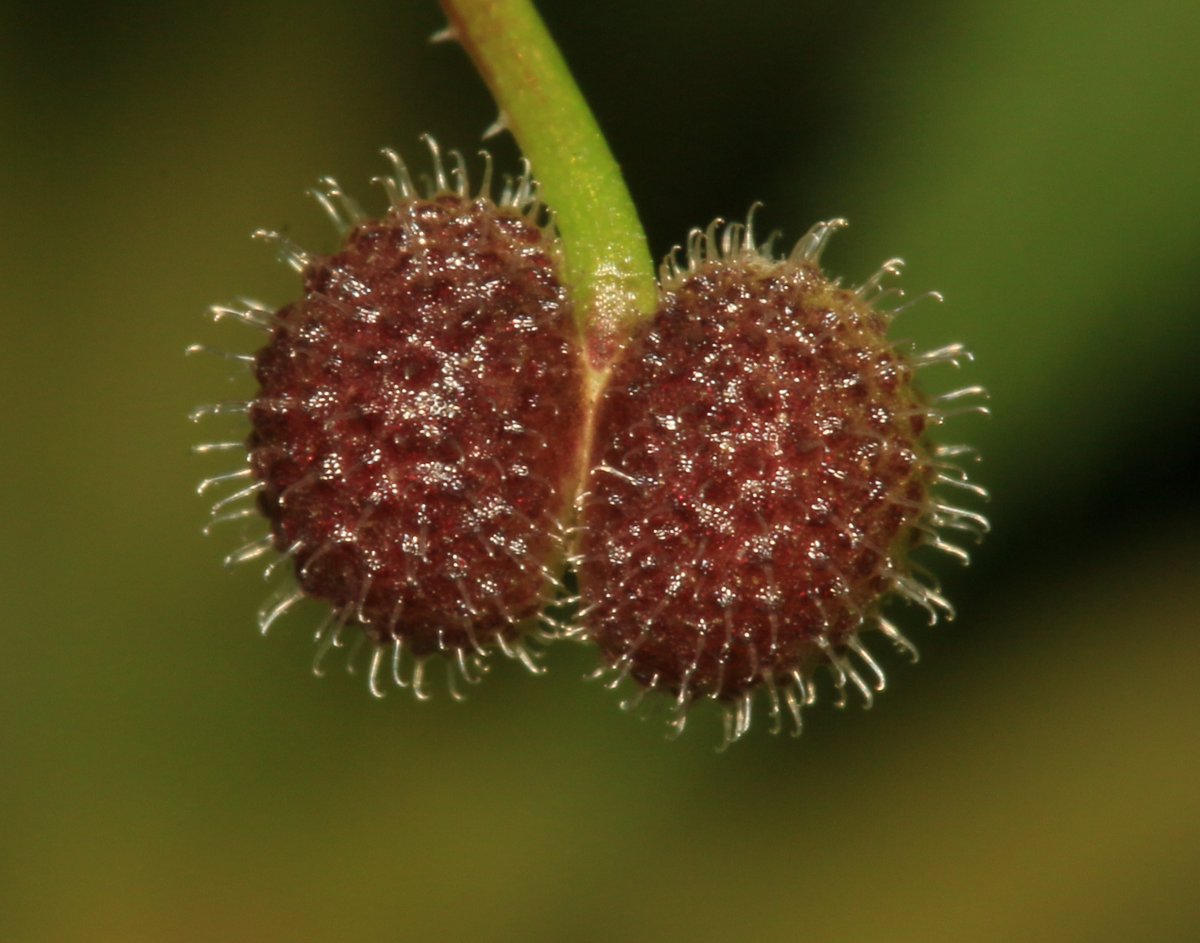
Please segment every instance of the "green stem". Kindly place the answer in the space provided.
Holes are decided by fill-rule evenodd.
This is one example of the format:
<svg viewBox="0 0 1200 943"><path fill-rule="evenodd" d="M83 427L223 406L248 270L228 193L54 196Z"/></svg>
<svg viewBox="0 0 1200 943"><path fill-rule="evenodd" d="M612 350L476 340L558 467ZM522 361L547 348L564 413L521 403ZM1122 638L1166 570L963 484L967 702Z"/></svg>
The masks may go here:
<svg viewBox="0 0 1200 943"><path fill-rule="evenodd" d="M530 0L441 0L455 38L465 47L500 108L502 119L532 164L544 202L553 210L563 243L565 275L588 346L590 365L596 373L604 373L632 322L649 315L655 307L657 291L653 264L634 204L611 151L561 55Z"/></svg>

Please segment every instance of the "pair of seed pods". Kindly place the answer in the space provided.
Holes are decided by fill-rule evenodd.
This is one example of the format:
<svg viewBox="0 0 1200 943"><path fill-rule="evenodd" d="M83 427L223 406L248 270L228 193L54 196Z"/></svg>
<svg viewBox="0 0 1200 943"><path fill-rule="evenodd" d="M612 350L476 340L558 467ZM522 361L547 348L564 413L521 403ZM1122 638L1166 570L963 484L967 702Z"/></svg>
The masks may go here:
<svg viewBox="0 0 1200 943"><path fill-rule="evenodd" d="M388 678L424 697L428 662L445 660L453 694L458 679L475 682L496 650L536 668L536 643L569 636L599 650L597 677L634 686L633 702L653 689L670 695L672 729L682 731L691 703L706 697L724 706L726 743L744 734L760 691L778 730L786 708L798 733L802 706L815 699L814 675L826 668L841 698L854 686L869 704L885 677L859 638L874 629L916 654L880 606L895 595L923 607L932 622L952 608L909 555L923 543L967 559L945 533L983 534L985 518L938 495L944 487L982 496L957 462L968 448L929 445L927 432L978 387L930 401L913 386L919 368L970 358L960 345L909 355L886 338L899 290L880 287L898 260L854 290L822 275L819 256L841 220L816 225L784 259L756 243L750 223L693 232L681 262L674 253L662 267L657 311L634 329L596 392L568 289L561 280L559 242L527 171L492 198L490 164L481 190L473 191L457 154L449 172L433 145L433 175L419 188L394 152L387 214L371 220L328 179L316 194L345 235L332 256L310 256L275 235L281 254L303 277L303 297L277 310L251 303L213 309L265 331L269 340L249 361L260 386L252 401L197 410L248 414L249 439L200 447L246 449L247 465L200 487L235 481L238 489L216 503L213 522L265 517L270 534L230 554L230 563L267 556L294 572L259 618L263 631L305 596L325 602L329 613L317 634L325 651L353 632L370 644L370 689L380 695Z"/></svg>

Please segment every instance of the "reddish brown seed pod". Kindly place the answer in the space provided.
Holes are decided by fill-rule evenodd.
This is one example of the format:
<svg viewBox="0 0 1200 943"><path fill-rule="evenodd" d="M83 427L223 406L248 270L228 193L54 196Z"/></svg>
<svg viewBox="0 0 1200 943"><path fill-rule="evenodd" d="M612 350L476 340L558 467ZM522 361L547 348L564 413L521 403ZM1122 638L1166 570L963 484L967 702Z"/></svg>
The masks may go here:
<svg viewBox="0 0 1200 943"><path fill-rule="evenodd" d="M899 270L895 259L859 289L844 288L821 273L818 259L840 220L815 226L786 259L775 259L755 244L749 225L693 232L684 269L671 259L663 266L661 303L615 366L597 409L588 483L581 503L579 561L583 635L598 644L603 662L598 674L631 679L638 691L662 690L675 699L674 728L682 730L691 702L710 697L724 706L727 744L747 731L755 693L764 692L777 730L786 705L799 731L801 706L815 699L814 672L829 667L844 704L846 686L856 687L869 704L884 675L859 639L864 630L877 628L905 649L912 647L880 610L888 596L901 596L927 610L931 622L953 610L932 584L916 577L910 551L927 543L965 559L965 552L938 535L946 529L982 534L986 520L937 496L942 486L983 494L951 460L964 450L929 446L926 431L947 413L915 391L913 376L919 367L969 357L958 345L911 358L886 339L893 312L881 307L880 279ZM952 401L983 391L970 387L943 398Z"/></svg>
<svg viewBox="0 0 1200 943"><path fill-rule="evenodd" d="M270 534L230 555L231 562L273 554L295 574L260 616L263 631L304 596L324 601L331 611L319 634L326 647L340 644L345 630L358 629L373 646L370 686L377 695L387 674L422 696L425 659L443 655L454 674L475 681L486 655L497 648L535 668L527 643L560 587L564 527L581 466L584 372L570 302L559 278L559 251L528 171L492 200L490 160L481 191L472 193L459 155L448 173L432 141L434 174L420 190L394 153L395 177L383 180L392 204L382 219L369 219L328 179L316 195L345 233L344 244L331 256L309 256L272 233L282 257L303 275L302 297L274 313L255 305L216 309L263 328L270 337L251 361L259 391L244 408L250 422L246 467L224 478L237 478L243 487L213 509L220 520L254 515L238 501L253 501Z"/></svg>

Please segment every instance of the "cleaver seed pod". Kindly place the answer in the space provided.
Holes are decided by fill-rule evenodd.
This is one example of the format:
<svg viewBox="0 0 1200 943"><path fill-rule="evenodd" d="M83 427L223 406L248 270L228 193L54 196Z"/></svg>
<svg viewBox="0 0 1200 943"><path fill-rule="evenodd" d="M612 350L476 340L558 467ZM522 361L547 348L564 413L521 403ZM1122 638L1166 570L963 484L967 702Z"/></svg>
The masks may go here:
<svg viewBox="0 0 1200 943"><path fill-rule="evenodd" d="M918 372L932 365L971 359L960 345L913 355L887 339L899 290L881 284L903 264L893 259L859 288L848 288L822 274L820 255L843 220L818 223L784 259L756 242L749 222L692 231L682 263L674 252L662 266L658 310L633 335L599 399L580 513L579 584L582 601L578 634L598 646L602 661L596 676L634 687L627 708L649 691L665 692L673 703L670 725L681 732L693 702L712 698L724 709L725 746L749 729L755 697L761 697L777 732L787 714L798 734L802 707L815 699L817 674L830 674L841 704L856 689L868 705L885 684L883 672L864 644L864 635L878 632L915 656L915 650L887 614L888 601L898 597L923 609L932 623L954 611L911 553L926 544L966 562L967 554L949 535L978 538L989 528L986 519L951 496L986 497L958 463L971 449L931 444L932 429L957 411L984 411L977 386L929 399L914 384Z"/></svg>
<svg viewBox="0 0 1200 943"><path fill-rule="evenodd" d="M368 645L370 690L379 696L390 681L428 697L426 667L431 658L445 661L451 693L458 697L457 680L476 682L497 650L539 671L534 643L555 628L545 609L562 600L566 525L582 465L584 375L575 318L559 275L560 247L527 166L493 198L490 157L479 189L472 190L462 157L453 151L447 163L431 139L432 175L415 184L401 158L387 150L396 172L381 180L391 203L382 218L370 218L327 177L314 194L338 226L343 242L331 256L307 254L276 233L262 233L303 279L302 295L278 310L252 301L214 309L214 317L238 320L266 333L266 344L252 356L236 355L251 367L259 388L249 401L200 408L194 415L233 413L250 426L241 438L205 444L199 451L236 451L246 456L242 467L202 482L201 489L232 487L213 507L213 522L264 520L268 532L230 554L228 563L269 558L268 574L287 569L283 587L259 614L262 632L305 597L323 603L318 658L353 635Z"/></svg>

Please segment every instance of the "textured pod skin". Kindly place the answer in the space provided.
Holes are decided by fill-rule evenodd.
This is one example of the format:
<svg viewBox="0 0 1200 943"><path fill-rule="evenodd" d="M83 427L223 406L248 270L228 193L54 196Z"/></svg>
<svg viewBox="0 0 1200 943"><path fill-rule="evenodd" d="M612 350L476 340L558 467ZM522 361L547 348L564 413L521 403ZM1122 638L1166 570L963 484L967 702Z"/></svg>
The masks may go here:
<svg viewBox="0 0 1200 943"><path fill-rule="evenodd" d="M857 642L857 631L876 616L881 600L894 589L925 605L941 598L909 577L906 559L931 511L935 464L922 442L930 412L910 386L912 367L885 339L891 316L822 275L816 263L823 234L812 252L776 262L743 245L720 254L692 245L692 267L669 280L656 316L642 327L616 365L598 407L589 479L581 517L580 580L586 635L597 643L607 666L644 687L669 691L682 709L697 696L738 703L726 736L735 740L749 723L749 694L766 687L778 718L780 690L799 721L798 705L812 698L806 683L819 664L831 664L845 685L848 647L872 661Z"/></svg>
<svg viewBox="0 0 1200 943"><path fill-rule="evenodd" d="M562 553L562 519L569 509L580 467L583 383L579 344L566 294L558 279L557 246L527 211L443 189L428 198L405 194L383 219L356 224L335 256L303 260L304 297L277 312L269 341L254 360L260 391L250 407L250 465L277 550L290 554L303 593L329 602L341 621L360 625L376 644L404 645L415 654L479 652L519 637L553 594Z"/></svg>

